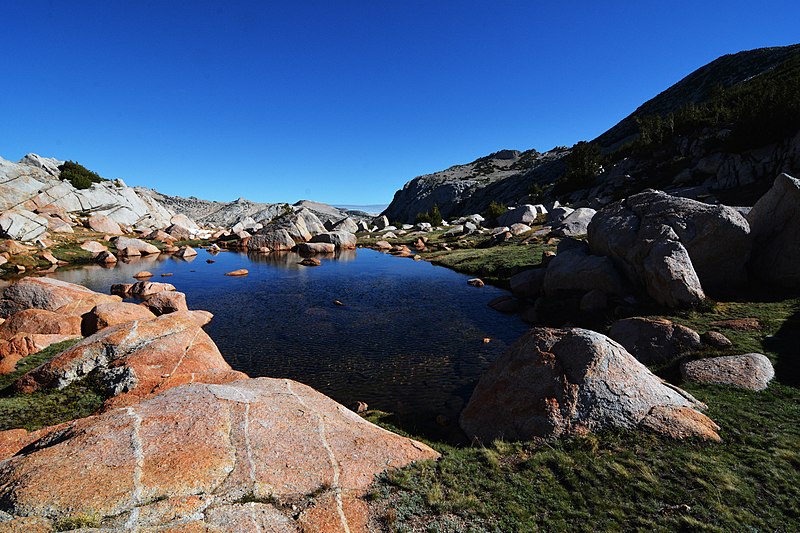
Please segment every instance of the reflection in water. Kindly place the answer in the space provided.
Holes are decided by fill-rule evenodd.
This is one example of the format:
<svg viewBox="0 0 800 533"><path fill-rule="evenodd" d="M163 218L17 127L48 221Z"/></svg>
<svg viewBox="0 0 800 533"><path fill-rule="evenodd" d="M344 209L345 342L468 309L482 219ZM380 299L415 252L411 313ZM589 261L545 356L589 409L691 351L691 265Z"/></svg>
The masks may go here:
<svg viewBox="0 0 800 533"><path fill-rule="evenodd" d="M166 280L186 295L191 308L209 310L216 316L206 328L232 366L253 376L287 377L306 383L348 406L363 400L373 408L394 412L406 429L440 438L457 436L457 417L482 370L527 328L517 317L502 315L486 307L489 300L505 292L490 286L479 289L466 286L467 277L429 264L388 256L371 250L361 249L320 256L322 267L299 266L302 257L292 252L253 254L226 252L216 255L214 264L206 264L209 253L199 250L201 260L192 264L166 256L136 259L105 269L97 266L68 270L59 269L53 276L107 293L112 283L133 282L132 275L146 268L158 278L163 272L174 274ZM226 271L247 268L250 276L238 278L225 277ZM483 337L493 340L484 345ZM334 299L346 305L334 305Z"/></svg>

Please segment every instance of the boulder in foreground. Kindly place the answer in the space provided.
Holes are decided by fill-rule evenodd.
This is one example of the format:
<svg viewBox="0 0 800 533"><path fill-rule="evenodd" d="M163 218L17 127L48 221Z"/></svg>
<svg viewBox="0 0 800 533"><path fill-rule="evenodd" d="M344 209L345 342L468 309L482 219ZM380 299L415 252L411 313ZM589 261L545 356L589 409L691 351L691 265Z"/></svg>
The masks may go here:
<svg viewBox="0 0 800 533"><path fill-rule="evenodd" d="M257 523L263 531L297 531L299 522L306 531L366 531L367 510L362 498L376 475L388 468L402 467L415 460L434 459L439 455L428 446L381 429L311 388L291 380L259 378L218 385L195 383L168 390L141 403L38 432L24 450L7 459L0 470L0 507L15 516L41 517L54 521L83 516L98 516L102 526L114 530L144 528L174 527L184 531L253 531Z"/></svg>
<svg viewBox="0 0 800 533"><path fill-rule="evenodd" d="M677 438L696 437L709 440L719 440L717 424L698 411L705 406L685 392L662 381L618 344L602 334L578 328L569 329L534 328L491 365L481 378L461 417L461 426L469 437L488 442L495 439L516 440L547 439L570 435L577 435L615 428L631 429L644 427L666 436Z"/></svg>

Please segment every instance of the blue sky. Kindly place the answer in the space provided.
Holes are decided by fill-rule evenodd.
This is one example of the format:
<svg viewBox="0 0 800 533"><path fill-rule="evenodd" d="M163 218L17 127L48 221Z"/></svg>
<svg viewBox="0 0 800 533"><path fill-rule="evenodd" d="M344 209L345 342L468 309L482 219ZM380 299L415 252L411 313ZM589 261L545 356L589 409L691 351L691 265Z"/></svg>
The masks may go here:
<svg viewBox="0 0 800 533"><path fill-rule="evenodd" d="M294 201L307 198L331 203L364 204L388 203L396 189L415 176L464 163L502 148L544 150L597 136L647 100L702 65L725 53L800 42L800 2L543 2L435 1L219 2L187 1L31 1L2 3L0 42L0 156L15 160L30 152L78 161L108 178L121 177L130 184L154 187L165 193L221 200Z"/></svg>

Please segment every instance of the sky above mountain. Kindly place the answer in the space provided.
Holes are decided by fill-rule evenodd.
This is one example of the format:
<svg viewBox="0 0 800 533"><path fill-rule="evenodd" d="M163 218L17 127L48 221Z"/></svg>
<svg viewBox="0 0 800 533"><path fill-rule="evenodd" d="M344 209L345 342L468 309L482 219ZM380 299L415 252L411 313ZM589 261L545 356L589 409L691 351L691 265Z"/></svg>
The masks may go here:
<svg viewBox="0 0 800 533"><path fill-rule="evenodd" d="M469 161L503 148L544 150L596 137L643 103L697 68L728 52L800 43L800 3L795 1L647 2L416 1L205 2L201 1L32 1L3 3L0 63L4 78L0 92L0 156L15 160L30 152L79 162L107 177L154 188L169 194L227 201L242 196L262 202L294 201L305 198L336 204L388 204L395 190L414 177Z"/></svg>

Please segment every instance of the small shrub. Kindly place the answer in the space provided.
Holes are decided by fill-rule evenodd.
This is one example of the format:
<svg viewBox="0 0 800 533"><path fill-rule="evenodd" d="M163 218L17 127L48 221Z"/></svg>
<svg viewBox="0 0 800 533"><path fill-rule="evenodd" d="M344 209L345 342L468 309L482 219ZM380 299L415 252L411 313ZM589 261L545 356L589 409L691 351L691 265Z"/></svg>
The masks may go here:
<svg viewBox="0 0 800 533"><path fill-rule="evenodd" d="M60 178L65 181L69 181L75 189L89 189L93 183L99 183L106 180L94 172L89 170L77 162L67 161L57 168L61 171Z"/></svg>
<svg viewBox="0 0 800 533"><path fill-rule="evenodd" d="M443 220L439 210L438 205L435 204L429 211L425 212L421 212L416 215L415 220L415 224L424 223L430 223L433 227L441 226Z"/></svg>
<svg viewBox="0 0 800 533"><path fill-rule="evenodd" d="M496 222L498 218L502 215L507 211L507 207L505 204L494 201L492 201L482 215L486 220Z"/></svg>
<svg viewBox="0 0 800 533"><path fill-rule="evenodd" d="M544 195L545 191L539 184L535 183L530 186L528 190L528 194L531 198L539 200Z"/></svg>
<svg viewBox="0 0 800 533"><path fill-rule="evenodd" d="M584 141L580 141L573 146L571 151L567 158L567 172L560 178L555 183L553 191L555 195L563 195L589 187L593 182L595 178L602 170L601 162L602 158L599 146L595 144Z"/></svg>

